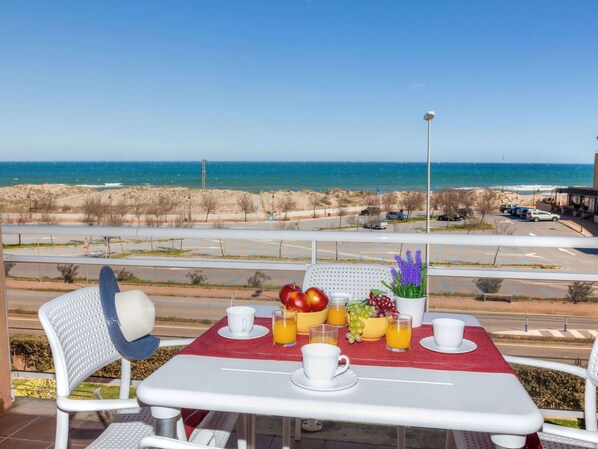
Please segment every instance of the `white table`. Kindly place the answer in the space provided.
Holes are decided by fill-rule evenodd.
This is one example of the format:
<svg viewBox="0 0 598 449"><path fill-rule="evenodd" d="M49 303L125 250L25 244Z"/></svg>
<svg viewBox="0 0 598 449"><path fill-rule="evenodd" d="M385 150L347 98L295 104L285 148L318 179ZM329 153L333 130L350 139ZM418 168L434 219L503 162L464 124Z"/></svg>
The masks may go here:
<svg viewBox="0 0 598 449"><path fill-rule="evenodd" d="M136 392L142 402L151 405L156 418L176 417L179 408L193 408L287 417L308 416L316 419L417 427L488 432L494 435L493 440L509 447L517 448L525 446L525 435L538 431L543 424L543 417L516 377L510 374L504 374L353 365L351 369L359 376L357 386L342 391L321 393L304 390L290 383L290 375L302 365L297 362L178 355L168 362L142 382Z"/></svg>

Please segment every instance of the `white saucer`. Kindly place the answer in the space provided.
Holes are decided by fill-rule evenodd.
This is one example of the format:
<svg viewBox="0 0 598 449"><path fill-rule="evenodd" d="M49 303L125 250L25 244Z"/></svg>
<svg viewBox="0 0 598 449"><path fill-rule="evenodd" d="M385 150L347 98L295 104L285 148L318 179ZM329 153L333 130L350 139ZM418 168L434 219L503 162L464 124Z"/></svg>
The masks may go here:
<svg viewBox="0 0 598 449"><path fill-rule="evenodd" d="M451 354L461 354L471 352L477 349L477 344L469 340L464 339L459 347L455 349L442 349L438 347L434 340L434 336L429 336L431 337L426 337L420 340L420 345L427 349L431 351L442 353Z"/></svg>
<svg viewBox="0 0 598 449"><path fill-rule="evenodd" d="M313 385L306 376L302 367L291 374L291 381L297 386L308 390L326 392L337 391L349 388L355 385L358 381L358 377L353 371L349 370L342 374L333 378L329 384L321 385Z"/></svg>
<svg viewBox="0 0 598 449"><path fill-rule="evenodd" d="M228 326L223 327L218 330L218 335L224 338L235 340L247 340L256 339L264 336L269 333L269 329L263 326L258 325L254 325L253 329L251 330L249 334L241 336L236 335L232 334Z"/></svg>

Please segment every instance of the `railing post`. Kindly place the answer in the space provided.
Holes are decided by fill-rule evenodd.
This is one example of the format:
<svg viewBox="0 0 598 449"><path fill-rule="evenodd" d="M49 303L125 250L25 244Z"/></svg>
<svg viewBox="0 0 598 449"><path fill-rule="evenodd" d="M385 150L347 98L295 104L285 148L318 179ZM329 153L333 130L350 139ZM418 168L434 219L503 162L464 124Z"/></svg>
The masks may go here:
<svg viewBox="0 0 598 449"><path fill-rule="evenodd" d="M2 269L0 271L0 413L12 406L11 385L11 368L10 349L9 332L7 312L6 289L6 283L4 265L2 235L2 230L0 226L0 264Z"/></svg>
<svg viewBox="0 0 598 449"><path fill-rule="evenodd" d="M317 240L316 242L315 240L311 242L311 262L312 264L316 264L317 262Z"/></svg>
<svg viewBox="0 0 598 449"><path fill-rule="evenodd" d="M528 318L527 315L525 319L524 332L528 332Z"/></svg>

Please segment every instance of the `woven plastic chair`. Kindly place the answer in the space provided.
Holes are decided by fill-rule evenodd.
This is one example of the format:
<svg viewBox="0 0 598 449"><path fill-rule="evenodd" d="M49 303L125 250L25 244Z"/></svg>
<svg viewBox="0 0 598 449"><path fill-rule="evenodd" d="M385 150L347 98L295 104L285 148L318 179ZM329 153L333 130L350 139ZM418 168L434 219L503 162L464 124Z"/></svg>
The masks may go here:
<svg viewBox="0 0 598 449"><path fill-rule="evenodd" d="M586 429L577 429L550 424L544 424L541 432L538 432L538 436L544 449L559 449L598 448L598 429L596 407L596 388L598 384L598 340L596 340L592 349L587 369L560 363L520 357L505 356L506 360L511 363L552 370L570 374L581 378L585 380L584 414ZM454 431L447 435L447 448L470 449L495 449L489 433Z"/></svg>
<svg viewBox="0 0 598 449"><path fill-rule="evenodd" d="M61 296L41 306L38 313L42 325L47 335L52 352L55 366L57 395L57 409L55 449L67 449L69 437L69 413L84 411L118 411L113 420L102 434L87 448L96 449L137 449L142 438L153 435L154 431L154 420L148 407L141 407L136 399L128 399L131 379L131 363L120 356L110 339L101 306L99 289L95 287L87 287ZM77 400L68 398L78 385L98 370L117 360L121 360L122 375L120 381L119 399L97 400ZM211 445L221 447L225 445L237 419L237 415L218 412L208 412L191 436L190 441L203 438L207 431L211 434ZM190 339L162 341L160 346L176 346L189 344ZM186 438L182 419L177 424L177 432L179 439Z"/></svg>
<svg viewBox="0 0 598 449"><path fill-rule="evenodd" d="M311 287L316 287L322 290L328 295L335 292L351 293L355 299L366 299L372 289L385 289L381 282L383 280L390 284L392 280L389 266L373 264L332 264L315 264L308 267L305 274L302 286L303 291ZM404 427L397 427L397 447L401 449L405 448L405 431ZM302 418L295 418L294 437L296 441L301 440ZM307 426L314 426L315 420L308 419ZM283 425L283 441L286 433ZM285 426L291 426L289 421Z"/></svg>

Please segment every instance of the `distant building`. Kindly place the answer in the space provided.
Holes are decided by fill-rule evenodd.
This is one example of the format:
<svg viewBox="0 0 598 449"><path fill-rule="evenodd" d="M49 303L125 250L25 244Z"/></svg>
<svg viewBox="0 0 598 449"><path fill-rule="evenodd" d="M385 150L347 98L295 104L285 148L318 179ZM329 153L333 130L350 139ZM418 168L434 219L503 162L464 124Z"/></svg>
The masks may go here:
<svg viewBox="0 0 598 449"><path fill-rule="evenodd" d="M594 222L598 222L598 153L595 154L593 181L593 187L573 186L556 189L557 204L553 205L553 210L578 217L584 218L593 217ZM561 195L566 195L563 199Z"/></svg>

